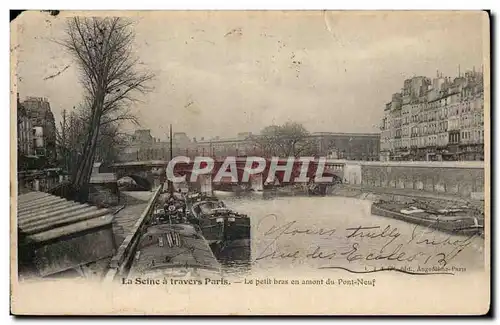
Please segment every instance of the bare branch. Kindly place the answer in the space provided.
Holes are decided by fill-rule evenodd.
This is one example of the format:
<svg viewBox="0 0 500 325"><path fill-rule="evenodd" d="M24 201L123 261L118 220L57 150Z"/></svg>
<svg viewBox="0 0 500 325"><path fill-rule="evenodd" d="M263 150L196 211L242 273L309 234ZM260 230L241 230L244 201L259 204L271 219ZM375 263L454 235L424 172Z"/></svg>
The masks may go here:
<svg viewBox="0 0 500 325"><path fill-rule="evenodd" d="M292 156L297 156L304 153L313 153L315 150L308 139L309 133L301 124L289 122L279 126L274 125L264 128L259 135L254 138L255 144L261 148L266 153L275 156L281 156L285 157Z"/></svg>
<svg viewBox="0 0 500 325"><path fill-rule="evenodd" d="M100 125L103 126L111 123L118 122L128 121L134 123L132 124L138 125L140 124L138 119L135 115L129 114L123 114L119 116L114 118L109 118L102 120Z"/></svg>
<svg viewBox="0 0 500 325"><path fill-rule="evenodd" d="M101 159L103 154L111 159L113 147L122 141L118 131L118 126L123 122L130 122L138 124L138 119L128 109L128 105L138 100L136 94L146 94L149 90L147 84L153 77L152 73L136 71L138 59L133 56L133 44L134 34L131 28L132 22L119 17L109 18L86 18L75 17L68 22L66 32L66 39L59 42L68 52L72 54L80 74L80 82L85 92L84 101L80 109L72 114L70 123L72 130L64 129L71 140L70 144L81 149L81 153L78 157L77 167L73 177L73 182L76 189L80 189L87 184L90 176L91 168L97 150ZM81 145L74 144L77 139Z"/></svg>

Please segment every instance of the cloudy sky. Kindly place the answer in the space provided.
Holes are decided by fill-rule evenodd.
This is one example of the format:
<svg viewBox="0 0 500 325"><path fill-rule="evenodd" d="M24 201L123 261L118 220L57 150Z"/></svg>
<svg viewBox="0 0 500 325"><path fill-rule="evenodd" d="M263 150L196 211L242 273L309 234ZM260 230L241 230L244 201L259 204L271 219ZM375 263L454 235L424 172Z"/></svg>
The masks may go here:
<svg viewBox="0 0 500 325"><path fill-rule="evenodd" d="M399 91L404 79L416 75L435 76L437 70L448 76L457 76L459 64L463 71L474 66L479 70L485 59L488 24L487 14L478 12L424 12L284 12L280 11L230 12L152 12L135 13L136 53L141 63L138 69L150 69L157 77L150 83L154 90L145 96L133 109L140 118L142 128L150 128L154 136L164 139L170 122L174 125L174 131L182 131L193 137L232 136L245 131L257 132L265 126L290 120L303 123L310 132L378 132L377 126L392 93ZM18 56L18 88L21 98L28 96L48 97L57 121L63 109L71 109L81 101L81 88L72 58L51 40L64 37L65 15L54 17L44 13L30 12L18 17L13 46Z"/></svg>

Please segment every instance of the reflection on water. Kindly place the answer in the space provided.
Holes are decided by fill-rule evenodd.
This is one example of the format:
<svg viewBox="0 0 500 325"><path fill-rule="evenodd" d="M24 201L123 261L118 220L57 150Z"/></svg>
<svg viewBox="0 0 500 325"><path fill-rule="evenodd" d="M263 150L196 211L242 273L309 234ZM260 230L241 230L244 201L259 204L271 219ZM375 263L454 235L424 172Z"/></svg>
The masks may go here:
<svg viewBox="0 0 500 325"><path fill-rule="evenodd" d="M468 271L481 269L484 264L484 240L477 236L466 236L452 235L414 225L403 221L371 215L371 201L340 197L315 197L280 195L263 196L259 195L236 196L229 193L223 195L217 194L230 208L250 216L252 225L251 242L237 247L227 247L216 254L226 273L247 273L251 271L268 271L272 269L297 269L305 268L309 270L334 266L364 271L384 267L408 268L412 270L437 270Z"/></svg>
<svg viewBox="0 0 500 325"><path fill-rule="evenodd" d="M251 257L251 245L249 240L244 242L229 246L219 250L214 250L215 255L219 262L221 263L224 274L245 274L251 272L251 266L252 262Z"/></svg>

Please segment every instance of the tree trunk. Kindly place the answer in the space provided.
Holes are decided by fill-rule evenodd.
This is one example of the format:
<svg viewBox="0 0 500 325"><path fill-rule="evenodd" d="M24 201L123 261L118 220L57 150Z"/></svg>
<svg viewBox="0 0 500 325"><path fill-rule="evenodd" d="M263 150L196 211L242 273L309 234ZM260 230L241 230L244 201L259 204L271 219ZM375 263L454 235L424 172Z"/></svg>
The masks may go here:
<svg viewBox="0 0 500 325"><path fill-rule="evenodd" d="M78 168L73 179L73 188L76 196L74 199L80 202L86 202L88 199L89 190L88 186L93 166L99 131L100 121L103 102L104 97L99 96L98 100L99 102L93 112L91 120L89 124L89 134L81 157L79 160Z"/></svg>
<svg viewBox="0 0 500 325"><path fill-rule="evenodd" d="M123 20L119 18L83 18L75 17L68 21L66 32L67 36L61 43L73 56L83 75L82 82L86 90L84 107L87 111L81 116L75 116L77 126L80 132L76 132L77 141L72 143L81 155L77 157L71 184L72 197L79 201L86 201L88 197L88 186L96 153L101 136L101 117L110 122L117 121L121 118L126 119L127 114L119 115L121 111L129 101L133 101L132 91L138 91L143 93L149 90L144 84L154 76L148 73L141 73L134 70L135 60L133 53L133 38L134 34L130 28L131 24L128 20ZM76 145L79 141L84 142L82 146Z"/></svg>

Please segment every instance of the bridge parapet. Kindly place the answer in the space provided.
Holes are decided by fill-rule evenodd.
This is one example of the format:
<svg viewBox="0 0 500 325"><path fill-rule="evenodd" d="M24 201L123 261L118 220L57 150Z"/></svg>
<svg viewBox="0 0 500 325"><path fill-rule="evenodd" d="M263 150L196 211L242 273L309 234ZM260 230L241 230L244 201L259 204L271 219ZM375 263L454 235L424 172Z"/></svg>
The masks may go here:
<svg viewBox="0 0 500 325"><path fill-rule="evenodd" d="M347 182L351 184L360 185L371 188L380 188L409 189L432 193L438 193L456 195L465 198L478 197L477 193L484 193L484 162L477 161L457 162L378 162L351 161L346 163L345 171Z"/></svg>
<svg viewBox="0 0 500 325"><path fill-rule="evenodd" d="M118 178L126 176L135 175L148 179L152 183L156 183L155 179L160 178L169 162L167 161L137 161L111 165L111 167L116 174ZM344 171L346 160L322 159L317 158L309 162L307 176L310 178L315 178L320 161L324 163L324 168L323 173L327 176L335 176L342 180L344 179ZM300 160L291 157L289 158L279 158L277 163L279 167L285 165L293 160L292 175L291 179L284 182L286 183L293 183L295 178L300 174L303 164ZM193 172L194 165L194 161L177 163L174 168L174 173L181 175L186 175L188 179ZM238 183L244 182L242 177L246 170L247 159L252 157L236 157L235 161L238 175ZM214 178L224 163L226 159L215 159L211 173ZM264 179L267 179L270 171L271 159L266 159L265 169L261 173ZM281 169L275 172L275 176L282 182L284 173ZM200 167L203 168L207 165L202 162ZM207 159L214 159L210 157L204 157Z"/></svg>

